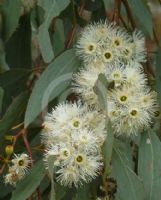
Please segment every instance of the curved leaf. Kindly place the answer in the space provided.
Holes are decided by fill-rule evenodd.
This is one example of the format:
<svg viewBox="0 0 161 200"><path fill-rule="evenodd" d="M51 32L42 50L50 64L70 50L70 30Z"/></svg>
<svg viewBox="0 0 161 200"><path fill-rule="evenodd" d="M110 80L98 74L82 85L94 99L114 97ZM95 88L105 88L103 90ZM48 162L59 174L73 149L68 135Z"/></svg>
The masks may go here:
<svg viewBox="0 0 161 200"><path fill-rule="evenodd" d="M160 190L161 182L161 142L160 142L158 137L157 136L154 132L148 132L150 133L146 133L142 134L140 146L139 151L138 171L139 176L143 179L144 186L146 191L146 199L149 200L158 200L158 197L161 197L161 188Z"/></svg>
<svg viewBox="0 0 161 200"><path fill-rule="evenodd" d="M121 149L114 148L112 160L112 174L115 179L116 179L118 188L117 195L118 199L121 200L127 199L130 200L145 200L145 194L142 181L141 180L130 168L128 158L119 150Z"/></svg>
<svg viewBox="0 0 161 200"><path fill-rule="evenodd" d="M152 16L149 10L147 5L146 4L146 3L141 0L130 0L128 1L130 5L133 12L133 13L138 20L138 21L140 24L142 29L144 29L151 37L152 39L153 35L153 27Z"/></svg>
<svg viewBox="0 0 161 200"><path fill-rule="evenodd" d="M19 19L21 15L21 1L19 0L5 0L3 5L2 9L5 19L4 30L5 34L5 38L8 39L13 33L16 29L18 25Z"/></svg>
<svg viewBox="0 0 161 200"><path fill-rule="evenodd" d="M22 113L22 112L26 106L28 99L28 93L26 92L24 92L22 93L13 100L12 104L11 104L3 117L0 121L0 139L1 141L4 135L4 133L6 133L12 126L18 118Z"/></svg>
<svg viewBox="0 0 161 200"><path fill-rule="evenodd" d="M31 196L32 194L40 184L41 180L43 179L45 175L45 171L46 171L44 167L43 162L42 160L41 160L37 162L31 170L30 174L28 175L21 181L19 183L16 187L16 190L13 192L11 200L24 200Z"/></svg>
<svg viewBox="0 0 161 200"><path fill-rule="evenodd" d="M39 31L38 37L39 43L43 58L46 63L48 63L54 58L54 54L52 45L50 40L50 36L48 30L51 22L53 18L59 15L67 6L70 2L69 0L57 1L59 0L39 0L39 5L45 10L44 23L40 26Z"/></svg>
<svg viewBox="0 0 161 200"><path fill-rule="evenodd" d="M159 97L160 104L161 106L161 49L159 48L157 53L156 60L156 85Z"/></svg>
<svg viewBox="0 0 161 200"><path fill-rule="evenodd" d="M66 88L67 88L70 83L72 76L72 72L76 70L79 66L80 65L77 58L76 59L75 53L73 49L72 49L65 52L55 59L47 68L42 74L40 78L36 83L30 98L29 101L26 112L25 117L25 126L27 127L38 115L47 106L49 102L59 95Z"/></svg>

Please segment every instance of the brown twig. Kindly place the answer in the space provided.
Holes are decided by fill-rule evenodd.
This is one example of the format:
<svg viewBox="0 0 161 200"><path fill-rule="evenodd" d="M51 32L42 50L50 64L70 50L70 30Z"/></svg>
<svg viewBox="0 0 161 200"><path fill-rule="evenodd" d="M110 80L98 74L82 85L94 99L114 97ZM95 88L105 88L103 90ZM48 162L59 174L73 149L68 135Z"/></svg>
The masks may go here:
<svg viewBox="0 0 161 200"><path fill-rule="evenodd" d="M74 16L73 25L71 30L67 38L68 38L65 46L66 49L70 48L72 44L74 37L76 33L77 27L76 19L75 14ZM85 0L82 0L81 3L81 5L79 11L79 16L82 16L85 4ZM75 13L75 10L73 9L74 14Z"/></svg>
<svg viewBox="0 0 161 200"><path fill-rule="evenodd" d="M129 5L127 0L120 0L122 1L124 5L128 16L131 23L133 29L135 29L136 25L135 26L135 22L132 15L131 9Z"/></svg>
<svg viewBox="0 0 161 200"><path fill-rule="evenodd" d="M0 176L2 174L6 166L6 163L4 163L1 168L0 171Z"/></svg>
<svg viewBox="0 0 161 200"><path fill-rule="evenodd" d="M17 140L23 133L24 129L22 129L15 135L17 136L13 137L13 144L12 145L14 150L14 148ZM7 163L4 158L4 163L0 169L0 176L2 174L5 169L5 168L7 164ZM11 156L11 155L5 159L9 160Z"/></svg>
<svg viewBox="0 0 161 200"><path fill-rule="evenodd" d="M158 47L160 45L160 41L158 40L157 35L154 29L153 30L154 39Z"/></svg>
<svg viewBox="0 0 161 200"><path fill-rule="evenodd" d="M26 147L26 149L29 155L31 162L31 166L33 166L33 158L31 148L27 138L27 129L24 129L22 136L23 138L24 143ZM43 199L41 197L40 189L39 186L36 190L38 198L38 200L39 200ZM31 200L32 198L34 196L31 196Z"/></svg>
<svg viewBox="0 0 161 200"><path fill-rule="evenodd" d="M119 25L120 12L121 4L121 0L115 0L114 8L113 21L117 24L115 25Z"/></svg>
<svg viewBox="0 0 161 200"><path fill-rule="evenodd" d="M26 149L29 155L31 161L32 167L33 165L33 158L31 148L27 138L27 134L26 136L27 132L27 131L25 128L22 135L24 143L26 147Z"/></svg>

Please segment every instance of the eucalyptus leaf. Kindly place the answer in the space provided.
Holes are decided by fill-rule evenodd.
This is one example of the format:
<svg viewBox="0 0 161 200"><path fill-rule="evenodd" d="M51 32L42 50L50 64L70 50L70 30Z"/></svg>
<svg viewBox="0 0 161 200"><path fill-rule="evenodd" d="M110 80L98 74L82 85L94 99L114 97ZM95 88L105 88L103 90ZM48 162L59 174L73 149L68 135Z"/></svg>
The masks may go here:
<svg viewBox="0 0 161 200"><path fill-rule="evenodd" d="M59 19L56 19L55 24L55 28L53 36L53 41L54 53L56 56L64 50L65 46L65 36L64 31L63 20Z"/></svg>
<svg viewBox="0 0 161 200"><path fill-rule="evenodd" d="M109 121L107 125L107 136L105 141L103 145L103 151L104 161L105 167L105 171L104 173L106 177L110 172L111 168L111 163L113 148L114 139L114 135L110 121Z"/></svg>
<svg viewBox="0 0 161 200"><path fill-rule="evenodd" d="M159 97L160 104L161 106L161 49L159 48L157 53L156 60L156 85Z"/></svg>
<svg viewBox="0 0 161 200"><path fill-rule="evenodd" d="M51 62L51 61L54 57L53 47L52 46L48 29L54 17L58 16L61 12L62 11L67 7L70 2L69 0L62 0L64 1L56 0L39 0L39 6L43 8L45 12L44 20L43 24L39 27L39 31L38 38L40 47L44 61L47 63Z"/></svg>
<svg viewBox="0 0 161 200"><path fill-rule="evenodd" d="M146 200L158 200L158 196L160 199L161 195L161 188L160 190L161 180L161 143L157 135L156 135L152 130L142 134L141 139L141 141L139 147L139 151L138 170L138 175L142 178L144 185L146 193Z"/></svg>
<svg viewBox="0 0 161 200"><path fill-rule="evenodd" d="M51 182L51 189L50 200L56 200L56 197L54 183L54 159L55 161L54 155L53 157L52 155L47 158L48 165L48 169Z"/></svg>
<svg viewBox="0 0 161 200"><path fill-rule="evenodd" d="M106 78L104 74L101 73L101 75L100 73L94 87L93 88L93 89L96 94L98 98L98 100L102 109L106 112L105 113L107 112L107 91L108 83Z"/></svg>
<svg viewBox="0 0 161 200"><path fill-rule="evenodd" d="M2 11L5 18L4 25L5 38L8 39L9 39L10 36L15 32L17 27L18 27L19 19L21 15L21 1L19 0L5 0L2 7Z"/></svg>
<svg viewBox="0 0 161 200"><path fill-rule="evenodd" d="M3 138L4 136L4 135L13 125L22 113L22 112L25 108L28 100L28 93L26 92L24 92L22 93L14 99L12 103L9 107L2 119L0 121L0 137L1 143Z"/></svg>
<svg viewBox="0 0 161 200"><path fill-rule="evenodd" d="M146 31L151 37L152 39L153 37L153 27L152 16L148 8L148 7L144 1L140 0L130 0L128 1L131 7L131 9L136 18L137 20L138 18L138 23L140 24L142 29Z"/></svg>
<svg viewBox="0 0 161 200"><path fill-rule="evenodd" d="M4 91L3 88L0 87L0 115L1 113L3 100Z"/></svg>
<svg viewBox="0 0 161 200"><path fill-rule="evenodd" d="M23 90L26 90L26 84L30 74L31 74L31 72L30 70L20 69L12 69L14 70L9 70L1 74L0 75L0 85L4 91L4 94L2 108L3 113L6 109L6 106L8 109L8 107L11 103L13 99L14 98L20 94Z"/></svg>
<svg viewBox="0 0 161 200"><path fill-rule="evenodd" d="M12 35L6 43L5 46L5 50L6 54L5 55L7 64L11 69L16 68L23 68L30 69L32 65L31 60L31 30L30 19L30 15L25 15L21 17L19 21L19 25Z"/></svg>
<svg viewBox="0 0 161 200"><path fill-rule="evenodd" d="M129 161L128 163L127 157L122 153L120 149L115 147L113 152L112 163L112 172L111 176L115 178L117 182L117 197L116 199L122 200L126 199L131 200L146 200L145 195L145 193L142 181L131 169L128 165Z"/></svg>
<svg viewBox="0 0 161 200"><path fill-rule="evenodd" d="M89 200L90 198L90 189L89 184L84 184L84 185L78 188L76 192L76 196L75 200Z"/></svg>
<svg viewBox="0 0 161 200"><path fill-rule="evenodd" d="M40 184L40 183L44 177L46 173L46 172L43 161L41 160L37 162L31 170L29 174L21 181L17 184L15 191L13 192L11 200L24 200L30 197L32 194Z"/></svg>
<svg viewBox="0 0 161 200"><path fill-rule="evenodd" d="M73 49L66 51L54 60L46 69L42 74L39 79L36 83L34 88L33 89L27 108L25 116L25 125L26 127L37 117L40 112L44 110L48 103L56 97L69 86L70 83L72 78L72 73L81 65L75 55L75 53Z"/></svg>

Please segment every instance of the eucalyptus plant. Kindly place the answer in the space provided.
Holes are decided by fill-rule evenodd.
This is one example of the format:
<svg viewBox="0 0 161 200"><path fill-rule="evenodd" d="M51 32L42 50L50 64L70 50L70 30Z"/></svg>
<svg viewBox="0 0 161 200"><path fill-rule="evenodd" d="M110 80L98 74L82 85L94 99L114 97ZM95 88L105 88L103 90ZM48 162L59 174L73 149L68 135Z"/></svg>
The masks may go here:
<svg viewBox="0 0 161 200"><path fill-rule="evenodd" d="M0 118L0 199L23 200L117 200L159 200L161 196L161 137L160 133L161 115L160 103L161 93L161 31L160 27L161 17L161 0L155 0L9 0L0 0Z"/></svg>

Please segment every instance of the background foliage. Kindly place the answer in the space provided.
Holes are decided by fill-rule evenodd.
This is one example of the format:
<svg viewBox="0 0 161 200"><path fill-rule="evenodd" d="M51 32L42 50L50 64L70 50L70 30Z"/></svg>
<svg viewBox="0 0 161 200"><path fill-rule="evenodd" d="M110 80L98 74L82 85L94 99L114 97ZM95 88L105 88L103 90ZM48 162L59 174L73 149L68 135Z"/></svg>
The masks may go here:
<svg viewBox="0 0 161 200"><path fill-rule="evenodd" d="M75 43L79 30L90 22L104 20L115 21L131 31L136 28L143 31L146 37L146 44L148 52L148 61L144 67L149 79L157 89L161 98L161 0L48 0L0 0L0 118L0 156L1 160L0 167L0 199L5 200L9 199L16 200L35 199L68 200L82 200L95 199L100 190L98 185L103 184L105 192L109 193L108 181L105 177L114 178L117 183L117 187L116 200L157 200L161 198L161 138L160 131L156 133L145 133L133 139L125 140L121 140L114 138L112 132L105 143L103 149L105 164L105 169L103 179L99 178L89 184L77 189L73 188L69 189L54 183L52 168L49 175L45 169L42 160L43 147L40 142L40 134L42 127L44 111L67 99L72 101L75 99L75 95L71 93L70 87L72 75L80 66L80 62L76 56L73 46ZM34 161L30 174L14 188L4 185L2 178L6 171L7 161L9 158L5 151L7 145L13 145L15 154L26 150ZM45 92L49 92L51 94L42 106L43 97ZM50 83L54 81L58 81L54 88L50 88ZM66 75L63 80L59 82L58 77ZM147 139L150 139L150 144L147 144ZM111 127L107 127L109 131Z"/></svg>

